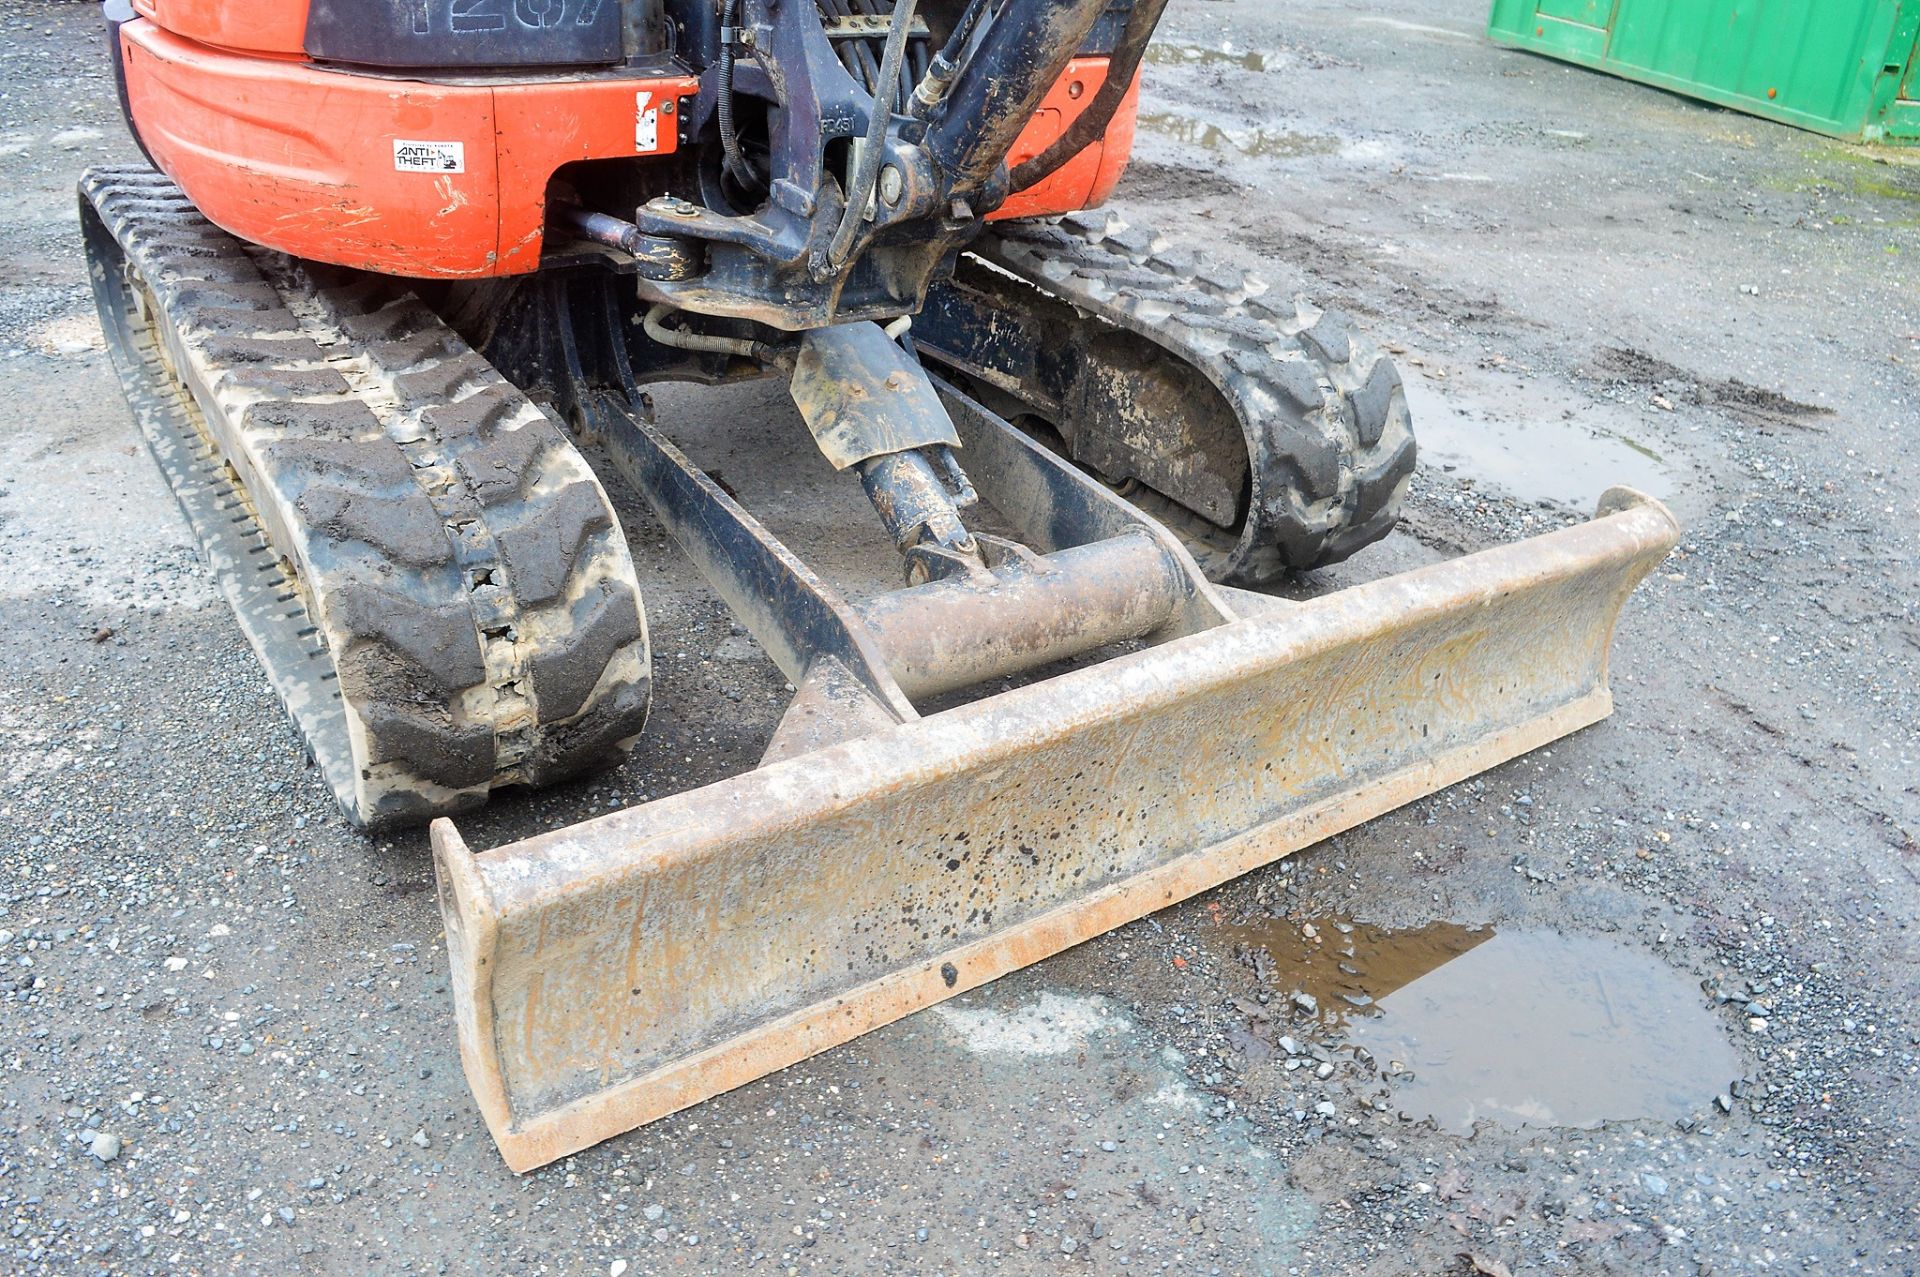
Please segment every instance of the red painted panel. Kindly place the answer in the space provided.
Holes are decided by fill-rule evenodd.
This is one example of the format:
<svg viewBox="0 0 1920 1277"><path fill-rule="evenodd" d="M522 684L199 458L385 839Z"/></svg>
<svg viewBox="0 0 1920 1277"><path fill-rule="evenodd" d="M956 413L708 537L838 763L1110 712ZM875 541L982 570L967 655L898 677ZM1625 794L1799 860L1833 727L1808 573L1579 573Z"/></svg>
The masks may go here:
<svg viewBox="0 0 1920 1277"><path fill-rule="evenodd" d="M677 99L696 90L692 80L595 79L534 81L505 86L459 85L348 74L281 59L233 54L188 41L145 21L122 27L130 103L142 137L156 160L210 220L242 238L315 260L412 277L472 277L527 272L539 263L547 182L556 168L569 161L671 152L677 145ZM657 110L674 101L675 110L656 116L652 151L641 150L641 92Z"/></svg>
<svg viewBox="0 0 1920 1277"><path fill-rule="evenodd" d="M167 30L197 42L228 49L302 55L310 0L134 0L135 8Z"/></svg>
<svg viewBox="0 0 1920 1277"><path fill-rule="evenodd" d="M988 220L1058 215L1099 204L1110 195L1130 159L1138 108L1139 79L1138 74L1101 140L1089 146L1041 182L1011 195ZM1090 103L1105 79L1108 62L1106 58L1082 58L1071 61L1009 153L1010 168L1042 152Z"/></svg>
<svg viewBox="0 0 1920 1277"><path fill-rule="evenodd" d="M666 153L677 149L678 101L698 90L693 79L537 79L497 86L396 79L320 68L264 46L285 38L266 19L304 5L245 5L236 0L139 0L142 8L220 35L259 41L263 50L245 56L184 37L149 20L122 27L130 104L150 153L211 221L248 240L304 257L396 275L453 278L525 273L539 264L547 184L556 168L571 161ZM1137 79L1104 137L1036 186L1012 196L994 218L1051 216L1095 204L1110 194L1130 155L1137 104ZM1043 150L1090 103L1106 73L1106 59L1075 59L1045 100L1009 156L1015 164Z"/></svg>
<svg viewBox="0 0 1920 1277"><path fill-rule="evenodd" d="M538 261L545 211L546 186L555 168L572 161L670 153L678 148L679 101L697 93L698 81L690 77L673 79L563 80L529 81L495 88L494 103L501 196L498 274L531 271Z"/></svg>
<svg viewBox="0 0 1920 1277"><path fill-rule="evenodd" d="M224 53L174 36L145 21L122 27L130 105L144 142L155 159L210 220L244 239L307 257L397 274L464 276L491 274L498 223L492 91L348 76L297 63ZM438 143L461 152L458 172L395 172L395 139Z"/></svg>

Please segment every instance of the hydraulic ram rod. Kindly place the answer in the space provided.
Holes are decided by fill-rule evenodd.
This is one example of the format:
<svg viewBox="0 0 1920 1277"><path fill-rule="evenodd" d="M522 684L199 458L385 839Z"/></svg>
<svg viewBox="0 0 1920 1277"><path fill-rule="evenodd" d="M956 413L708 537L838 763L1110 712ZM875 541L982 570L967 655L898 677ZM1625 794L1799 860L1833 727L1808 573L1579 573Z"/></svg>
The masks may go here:
<svg viewBox="0 0 1920 1277"><path fill-rule="evenodd" d="M984 577L956 577L883 595L855 607L877 639L891 674L908 696L919 697L965 688L1083 654L1116 642L1146 637L1166 626L1187 594L1185 579L1157 542L1141 533L1126 533L1111 539L1046 555L1015 558Z"/></svg>

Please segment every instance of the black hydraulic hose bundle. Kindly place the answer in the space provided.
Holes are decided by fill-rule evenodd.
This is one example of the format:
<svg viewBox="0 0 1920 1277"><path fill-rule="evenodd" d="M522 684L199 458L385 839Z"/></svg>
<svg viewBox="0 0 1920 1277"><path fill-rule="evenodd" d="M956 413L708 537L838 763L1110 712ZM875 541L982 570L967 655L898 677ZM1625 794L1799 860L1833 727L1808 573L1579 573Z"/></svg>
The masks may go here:
<svg viewBox="0 0 1920 1277"><path fill-rule="evenodd" d="M836 269L846 261L877 182L906 46L918 0L901 0L894 10L877 85L873 94L868 131L847 195L847 204L827 252L827 264Z"/></svg>
<svg viewBox="0 0 1920 1277"><path fill-rule="evenodd" d="M1119 43L1109 59L1106 78L1094 98L1066 130L1045 150L1013 169L1010 176L1010 190L1021 191L1040 182L1105 134L1107 127L1130 88L1167 0L1136 0Z"/></svg>
<svg viewBox="0 0 1920 1277"><path fill-rule="evenodd" d="M838 58L853 79L870 93L874 91L879 71L879 62L873 55L866 39L840 39L834 47ZM820 7L829 15L838 18L848 18L856 12L852 0L819 0Z"/></svg>

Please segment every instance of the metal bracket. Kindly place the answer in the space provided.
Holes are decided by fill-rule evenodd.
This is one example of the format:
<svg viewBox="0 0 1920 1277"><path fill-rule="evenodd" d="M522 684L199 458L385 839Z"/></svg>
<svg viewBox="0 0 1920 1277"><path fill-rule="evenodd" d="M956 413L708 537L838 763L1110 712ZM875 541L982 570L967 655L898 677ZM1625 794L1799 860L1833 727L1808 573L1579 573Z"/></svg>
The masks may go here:
<svg viewBox="0 0 1920 1277"><path fill-rule="evenodd" d="M874 457L935 445L959 446L959 437L924 369L875 323L861 322L810 331L803 336L791 384L791 394L823 454L839 471Z"/></svg>
<svg viewBox="0 0 1920 1277"><path fill-rule="evenodd" d="M834 40L857 38L884 38L891 30L892 19L890 15L853 14L823 18L823 27L828 38ZM917 15L912 19L908 32L909 38L931 38L931 30L924 18Z"/></svg>

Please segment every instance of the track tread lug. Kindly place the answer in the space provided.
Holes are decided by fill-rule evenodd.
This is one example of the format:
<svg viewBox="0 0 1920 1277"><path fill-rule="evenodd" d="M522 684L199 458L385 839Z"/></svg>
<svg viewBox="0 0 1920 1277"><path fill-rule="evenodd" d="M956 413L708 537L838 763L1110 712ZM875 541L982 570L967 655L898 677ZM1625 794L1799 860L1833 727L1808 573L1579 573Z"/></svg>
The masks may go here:
<svg viewBox="0 0 1920 1277"><path fill-rule="evenodd" d="M326 355L315 342L305 336L287 336L265 337L227 332L213 332L200 337L200 343L211 361L232 365L273 365L306 362L322 363Z"/></svg>
<svg viewBox="0 0 1920 1277"><path fill-rule="evenodd" d="M1306 412L1320 409L1325 396L1322 379L1314 365L1302 358L1272 360L1267 372L1272 386L1283 392L1298 411Z"/></svg>
<svg viewBox="0 0 1920 1277"><path fill-rule="evenodd" d="M261 313L283 309L282 299L266 282L244 285L206 281L174 282L168 289L172 306L182 310L222 310Z"/></svg>
<svg viewBox="0 0 1920 1277"><path fill-rule="evenodd" d="M470 491L482 505L489 505L519 497L535 470L535 464L545 450L562 441L558 433L542 422L528 424L516 429L495 431L488 441L469 450L459 457L456 464Z"/></svg>
<svg viewBox="0 0 1920 1277"><path fill-rule="evenodd" d="M414 713L383 703L366 716L366 725L372 746L370 753L374 762L403 764L429 781L451 788L462 789L489 784L493 767L494 748L492 728L484 723L439 722L427 715Z"/></svg>
<svg viewBox="0 0 1920 1277"><path fill-rule="evenodd" d="M597 588L582 597L571 609L575 621L572 643L536 657L531 666L533 689L543 712L565 719L581 712L616 653L642 637L643 631L639 614L630 595Z"/></svg>
<svg viewBox="0 0 1920 1277"><path fill-rule="evenodd" d="M1370 447L1379 443L1388 424L1396 393L1401 390L1401 382L1397 372L1391 364L1383 360L1374 365L1363 384L1350 395L1355 415L1355 428L1362 443Z"/></svg>
<svg viewBox="0 0 1920 1277"><path fill-rule="evenodd" d="M306 443L314 447L326 442L343 442L385 437L380 421L365 403L356 398L344 397L320 401L263 400L248 404L242 411L242 430L250 433L271 431L305 437L292 440L288 445L272 444L268 447L290 446L294 443Z"/></svg>
<svg viewBox="0 0 1920 1277"><path fill-rule="evenodd" d="M536 783L548 784L575 776L593 767L595 759L605 758L630 745L636 733L636 724L644 719L649 691L643 682L623 681L606 690L602 696L575 718L554 727L528 764L528 771L536 776Z"/></svg>
<svg viewBox="0 0 1920 1277"><path fill-rule="evenodd" d="M523 607L542 607L564 593L589 538L612 525L611 516L596 484L582 480L567 485L555 496L542 502L521 521L498 528L496 535L515 597Z"/></svg>
<svg viewBox="0 0 1920 1277"><path fill-rule="evenodd" d="M334 540L358 540L382 552L385 557L410 568L425 569L452 563L453 553L444 525L431 502L416 489L401 496L355 491L325 482L309 486L294 503L315 531Z"/></svg>
<svg viewBox="0 0 1920 1277"><path fill-rule="evenodd" d="M330 367L294 369L240 365L223 370L219 375L219 385L222 390L251 392L283 399L296 399L321 396L340 396L350 394L352 389L340 372Z"/></svg>
<svg viewBox="0 0 1920 1277"><path fill-rule="evenodd" d="M352 339L372 345L387 342L397 342L440 327L437 316L409 296L393 299L374 309L364 311L357 308L360 301L350 288L330 290L324 299L333 304L338 324Z"/></svg>
<svg viewBox="0 0 1920 1277"><path fill-rule="evenodd" d="M1339 312L1326 311L1311 325L1301 332L1301 337L1324 359L1333 363L1348 363L1353 356L1353 334L1350 322Z"/></svg>
<svg viewBox="0 0 1920 1277"><path fill-rule="evenodd" d="M470 383L492 379L504 386L490 365L479 355L468 350L425 368L410 369L395 374L392 379L395 395L403 407L419 408L456 398L460 390Z"/></svg>
<svg viewBox="0 0 1920 1277"><path fill-rule="evenodd" d="M1116 249L1132 260L1144 263L1152 257L1158 239L1146 226L1124 225L1108 230L1101 243L1110 249Z"/></svg>
<svg viewBox="0 0 1920 1277"><path fill-rule="evenodd" d="M370 645L385 652L389 659L399 655L446 692L459 692L485 680L486 670L478 640L464 606L457 603L433 605L394 590L358 581L348 581L334 590L331 620L351 642Z"/></svg>
<svg viewBox="0 0 1920 1277"><path fill-rule="evenodd" d="M437 326L400 337L379 339L368 342L367 353L375 362L388 367L406 366L450 353L450 342L458 340L443 327Z"/></svg>
<svg viewBox="0 0 1920 1277"><path fill-rule="evenodd" d="M525 400L504 379L482 387L475 393L455 402L434 404L423 409L422 420L449 447L462 450L492 439L513 421L521 417L527 405Z"/></svg>
<svg viewBox="0 0 1920 1277"><path fill-rule="evenodd" d="M191 320L180 325L182 332L207 338L220 337L251 338L267 334L282 335L298 334L298 320L283 307L257 308L223 308L191 311Z"/></svg>
<svg viewBox="0 0 1920 1277"><path fill-rule="evenodd" d="M261 450L279 485L285 486L297 482L304 488L318 482L345 483L358 490L395 497L415 492L413 468L399 447L383 434L370 439L298 438L265 443ZM355 406L365 408L355 401L345 400Z"/></svg>

